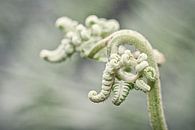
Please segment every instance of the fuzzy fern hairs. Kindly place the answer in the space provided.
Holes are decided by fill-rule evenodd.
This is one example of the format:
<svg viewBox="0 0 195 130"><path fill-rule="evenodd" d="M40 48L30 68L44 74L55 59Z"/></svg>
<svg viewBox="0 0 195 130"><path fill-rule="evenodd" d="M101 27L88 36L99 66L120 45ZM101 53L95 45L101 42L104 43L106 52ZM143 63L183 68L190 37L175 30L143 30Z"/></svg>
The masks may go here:
<svg viewBox="0 0 195 130"><path fill-rule="evenodd" d="M85 25L79 24L78 22L66 17L59 18L56 22L56 27L60 29L64 33L64 37L62 40L60 45L54 50L42 50L39 56L49 62L55 63L64 61L75 53L79 53L83 57L93 59L102 62L106 62L106 66L102 76L102 83L101 90L97 93L94 89L88 93L88 96L91 101L95 103L99 103L105 101L113 92L112 103L117 106L124 102L128 95L131 90L138 90L147 94L148 102L148 109L152 126L156 130L165 130L167 129L163 111L161 98L159 73L157 65L160 65L164 63L165 59L162 53L155 49L153 49L147 39L139 33L135 31L129 30L119 30L119 24L115 19L108 20L103 18L99 18L95 15L91 15L85 19Z"/></svg>

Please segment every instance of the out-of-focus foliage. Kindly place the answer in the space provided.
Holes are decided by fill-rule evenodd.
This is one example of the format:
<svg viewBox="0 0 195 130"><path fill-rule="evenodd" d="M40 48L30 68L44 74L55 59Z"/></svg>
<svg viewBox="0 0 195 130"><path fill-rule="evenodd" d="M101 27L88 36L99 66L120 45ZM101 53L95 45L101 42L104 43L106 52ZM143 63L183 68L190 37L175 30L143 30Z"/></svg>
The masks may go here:
<svg viewBox="0 0 195 130"><path fill-rule="evenodd" d="M115 18L119 20L123 28L136 30L143 34L147 37L154 47L159 49L166 55L167 63L161 67L162 90L165 113L170 129L181 130L186 129L191 130L195 128L194 124L195 120L194 86L195 82L195 62L194 58L195 54L195 13L194 15L195 4L195 0L146 0L148 1L139 0L58 0L0 0L0 130L65 130L95 130L99 129L104 130L116 130L120 129L125 130L130 129L135 130L143 130L150 129L146 107L146 96L135 91L130 92L127 101L119 107L113 106L109 101L101 104L93 104L88 100L87 95L89 90L94 89L99 90L101 83L101 74L104 68L104 64L81 59L76 55L71 58L67 62L55 65L47 63L39 58L39 51L47 46L50 50L56 47L60 41L62 34L54 27L54 23L57 18L65 15L82 22L89 14L95 14L100 17Z"/></svg>

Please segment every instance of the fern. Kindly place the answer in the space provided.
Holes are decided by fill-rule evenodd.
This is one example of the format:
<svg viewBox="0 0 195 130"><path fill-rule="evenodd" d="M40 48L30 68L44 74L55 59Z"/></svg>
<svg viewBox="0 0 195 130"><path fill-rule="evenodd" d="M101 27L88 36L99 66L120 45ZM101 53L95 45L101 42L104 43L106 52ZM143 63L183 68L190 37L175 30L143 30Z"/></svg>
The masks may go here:
<svg viewBox="0 0 195 130"><path fill-rule="evenodd" d="M132 85L124 81L116 81L114 85L113 86L113 90L114 96L112 100L112 103L117 106L118 106L125 100L128 95L130 90L133 88Z"/></svg>

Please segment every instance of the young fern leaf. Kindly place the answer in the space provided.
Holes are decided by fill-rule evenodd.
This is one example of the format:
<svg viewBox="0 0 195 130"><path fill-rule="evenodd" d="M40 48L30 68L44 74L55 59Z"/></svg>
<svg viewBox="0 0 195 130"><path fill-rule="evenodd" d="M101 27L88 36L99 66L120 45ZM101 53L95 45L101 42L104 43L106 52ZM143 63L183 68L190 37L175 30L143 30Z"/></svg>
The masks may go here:
<svg viewBox="0 0 195 130"><path fill-rule="evenodd" d="M145 83L145 81L141 79L137 79L135 83L135 85L136 87L144 92L146 92L150 91L151 87Z"/></svg>
<svg viewBox="0 0 195 130"><path fill-rule="evenodd" d="M111 92L112 87L114 83L115 75L115 70L119 68L120 66L120 56L116 54L112 54L110 58L111 58L109 62L106 65L106 67L103 73L102 80L102 89L98 95L97 92L93 90L89 92L88 96L91 101L95 103L97 103L102 102L108 98Z"/></svg>
<svg viewBox="0 0 195 130"><path fill-rule="evenodd" d="M117 106L118 106L125 100L128 95L130 90L133 88L132 85L124 81L117 81L113 86L113 90L114 96L112 100L112 103Z"/></svg>
<svg viewBox="0 0 195 130"><path fill-rule="evenodd" d="M42 50L40 54L40 57L47 61L52 62L50 63L55 63L64 61L65 60L71 56L72 56L75 51L75 49L73 45L72 45L70 40L68 39L64 39L60 42L62 43L57 47L57 49L51 51L47 50Z"/></svg>
<svg viewBox="0 0 195 130"><path fill-rule="evenodd" d="M145 68L143 72L144 76L151 81L155 81L156 79L156 73L154 68L150 66L149 66Z"/></svg>
<svg viewBox="0 0 195 130"><path fill-rule="evenodd" d="M78 52L79 52L81 56L86 57L87 57L88 53L87 53L90 48L96 43L102 39L103 39L112 33L118 30L119 28L119 24L116 20L110 19L110 20L99 18L96 16L92 15L87 18L85 22L85 26L67 17L63 17L59 18L56 22L56 27L63 31L64 35L64 39L67 41L65 45L63 42L65 40L62 40L61 44L54 50L42 50L39 56L49 62L56 63L63 61L70 57L73 53ZM104 59L106 58L102 57L97 61L105 61ZM93 56L94 59L97 60L97 58Z"/></svg>
<svg viewBox="0 0 195 130"><path fill-rule="evenodd" d="M136 65L137 64L135 59L132 54L130 50L125 50L121 57L121 63L126 66L131 66L131 67Z"/></svg>
<svg viewBox="0 0 195 130"><path fill-rule="evenodd" d="M136 65L135 69L137 72L141 72L142 70L148 66L149 66L148 62L146 61L142 61L142 62Z"/></svg>
<svg viewBox="0 0 195 130"><path fill-rule="evenodd" d="M138 56L137 61L139 63L143 61L147 60L147 55L144 53L142 53Z"/></svg>

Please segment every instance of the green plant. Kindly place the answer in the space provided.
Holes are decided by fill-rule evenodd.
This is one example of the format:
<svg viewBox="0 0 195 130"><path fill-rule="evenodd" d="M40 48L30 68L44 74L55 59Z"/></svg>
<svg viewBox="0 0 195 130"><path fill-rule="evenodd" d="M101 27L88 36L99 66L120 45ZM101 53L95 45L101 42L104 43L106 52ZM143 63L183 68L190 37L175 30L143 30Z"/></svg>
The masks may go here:
<svg viewBox="0 0 195 130"><path fill-rule="evenodd" d="M100 92L92 91L89 92L88 96L91 101L95 103L103 102L109 97L111 92L113 92L114 96L112 101L114 105L120 105L125 99L129 93L129 91L133 89L140 90L147 94L148 102L148 110L151 123L154 130L166 130L167 128L162 107L162 104L160 88L160 83L158 65L162 64L165 60L162 54L157 50L153 50L150 44L144 36L139 33L135 31L129 30L119 30L119 23L115 20L108 20L101 18L92 15L87 18L85 22L85 26L77 22L66 17L62 17L56 21L56 26L64 32L65 36L61 43L56 50L52 51L45 50L41 51L40 56L44 59L50 62L59 62L63 61L74 54L75 52L79 52L82 57L93 59L97 61L106 62L106 66L102 78L102 88Z"/></svg>

